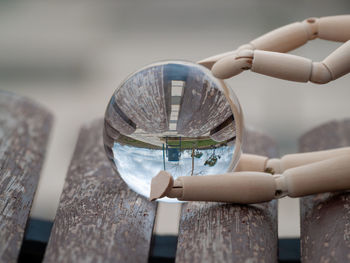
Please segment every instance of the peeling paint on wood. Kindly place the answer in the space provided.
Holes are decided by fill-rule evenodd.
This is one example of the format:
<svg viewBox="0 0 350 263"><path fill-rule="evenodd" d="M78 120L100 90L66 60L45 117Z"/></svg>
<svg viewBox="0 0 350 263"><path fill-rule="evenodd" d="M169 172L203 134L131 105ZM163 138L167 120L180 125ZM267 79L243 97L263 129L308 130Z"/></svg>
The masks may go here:
<svg viewBox="0 0 350 263"><path fill-rule="evenodd" d="M277 201L275 200L270 202L256 205L241 205L214 203L198 202L190 202L182 206L182 213L180 223L179 234L176 258L176 262L277 262ZM246 140L244 146L244 152L265 155L271 157L277 157L276 145L271 139L263 135L252 132L247 132Z"/></svg>
<svg viewBox="0 0 350 263"><path fill-rule="evenodd" d="M315 195L306 197L300 199L301 215L301 256L302 262L350 262L350 194L348 190L347 192L328 193ZM316 128L302 136L299 142L300 151L305 152L330 149L333 148L350 146L350 119L343 121L333 121Z"/></svg>
<svg viewBox="0 0 350 263"><path fill-rule="evenodd" d="M102 137L103 121L100 120L82 128L68 172L55 221L43 262L147 262L156 209L156 203L149 201L133 192L123 181L112 167L106 156L103 148Z"/></svg>
<svg viewBox="0 0 350 263"><path fill-rule="evenodd" d="M37 186L42 165L45 154L48 138L52 124L52 116L47 110L25 98L6 92L0 91L0 262L16 262L22 242L25 227Z"/></svg>

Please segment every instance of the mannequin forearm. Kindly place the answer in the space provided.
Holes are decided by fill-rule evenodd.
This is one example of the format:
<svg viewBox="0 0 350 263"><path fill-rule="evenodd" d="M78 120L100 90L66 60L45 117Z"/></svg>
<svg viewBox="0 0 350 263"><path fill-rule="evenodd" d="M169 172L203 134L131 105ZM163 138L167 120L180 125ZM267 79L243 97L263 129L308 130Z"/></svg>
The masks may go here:
<svg viewBox="0 0 350 263"><path fill-rule="evenodd" d="M282 175L276 178L276 197L287 195L291 197L299 197L326 192L330 192L348 190L350 189L350 155L344 155L333 158L317 162L294 168L289 169L282 173Z"/></svg>
<svg viewBox="0 0 350 263"><path fill-rule="evenodd" d="M348 156L350 162L350 147L345 147L336 149L321 151L303 153L289 154L284 156L280 159L269 159L266 164L266 169L273 171L274 174L280 174L289 169L317 162L345 155Z"/></svg>
<svg viewBox="0 0 350 263"><path fill-rule="evenodd" d="M350 156L350 147L344 147L342 148L313 152L290 154L286 155L279 159L274 158L269 160L267 157L263 156L248 154L242 154L240 159L234 172L250 171L265 172L270 172L274 174L280 174L289 169L308 164L325 160L344 155Z"/></svg>
<svg viewBox="0 0 350 263"><path fill-rule="evenodd" d="M182 190L181 195L176 196L179 200L190 201L205 201L228 202L240 203L244 204L264 202L274 199L276 186L274 178L268 174L256 172L237 172L239 173L230 174L206 176L201 176L199 180L197 176L185 176L179 178L175 181L179 181L182 186Z"/></svg>

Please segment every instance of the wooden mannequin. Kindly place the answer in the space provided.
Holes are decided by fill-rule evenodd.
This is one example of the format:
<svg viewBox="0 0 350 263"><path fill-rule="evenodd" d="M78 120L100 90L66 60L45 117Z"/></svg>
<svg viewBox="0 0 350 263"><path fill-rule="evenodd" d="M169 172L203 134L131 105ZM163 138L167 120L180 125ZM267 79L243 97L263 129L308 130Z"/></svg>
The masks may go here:
<svg viewBox="0 0 350 263"><path fill-rule="evenodd" d="M152 179L150 199L154 200L165 196L185 201L213 201L239 203L246 204L264 202L285 196L298 197L325 192L341 191L350 189L350 146L333 150L287 155L279 159L270 159L262 156L243 154L234 172L220 175L198 176L189 176L179 177L175 181L169 173L162 171ZM336 79L350 72L350 15L342 15L319 18L309 18L304 21L291 24L272 31L233 51L213 56L198 62L210 69L217 78L222 79L229 78L249 69L254 72L282 79L301 82L311 82L323 84ZM315 38L341 42L346 42L321 62L314 62L302 57L281 53L290 51Z"/></svg>

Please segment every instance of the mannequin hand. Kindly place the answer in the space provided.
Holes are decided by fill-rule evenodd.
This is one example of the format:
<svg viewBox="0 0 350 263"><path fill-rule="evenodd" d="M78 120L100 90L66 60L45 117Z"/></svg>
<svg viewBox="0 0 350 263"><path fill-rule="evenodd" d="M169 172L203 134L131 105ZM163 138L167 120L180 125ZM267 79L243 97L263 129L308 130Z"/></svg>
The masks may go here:
<svg viewBox="0 0 350 263"><path fill-rule="evenodd" d="M244 70L251 69L253 72L281 79L300 82L306 82L310 81L314 83L323 84L336 79L350 72L350 15L342 15L318 18L309 18L301 22L297 22L278 28L255 39L248 44L241 46L236 50L213 56L200 61L198 63L212 70L214 76L220 79L224 79L232 77L240 73ZM298 56L284 54L299 47L316 38L332 41L341 42L345 43L320 62L313 62L309 59Z"/></svg>
<svg viewBox="0 0 350 263"><path fill-rule="evenodd" d="M214 76L220 79L225 79L230 78L241 73L242 71L250 69L252 65L253 54L253 50L251 49L250 45L243 45L236 50L229 52L224 53L207 58L198 62L200 64L206 67L211 70Z"/></svg>

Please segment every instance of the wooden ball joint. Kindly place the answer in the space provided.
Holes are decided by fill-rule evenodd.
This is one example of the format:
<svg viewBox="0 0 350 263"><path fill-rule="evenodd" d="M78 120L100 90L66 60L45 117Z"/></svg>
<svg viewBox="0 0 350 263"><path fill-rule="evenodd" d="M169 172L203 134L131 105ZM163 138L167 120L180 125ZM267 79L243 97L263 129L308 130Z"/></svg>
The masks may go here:
<svg viewBox="0 0 350 263"><path fill-rule="evenodd" d="M199 176L183 176L174 180L168 172L162 171L152 179L150 199L155 200L163 197L176 198L183 201L213 201L245 204L265 202L286 196L299 197L326 192L350 190L350 147L331 150L287 155L279 159L270 159L262 156L243 154L240 159L234 172L219 175ZM328 83L350 72L350 15L343 15L318 18L311 18L276 29L240 47L236 50L210 57L198 62L210 69L217 78L222 79L229 78L247 70L273 77L292 81L305 82L309 81L320 84ZM292 50L316 38L345 43L320 62L313 62L309 59L284 53Z"/></svg>

